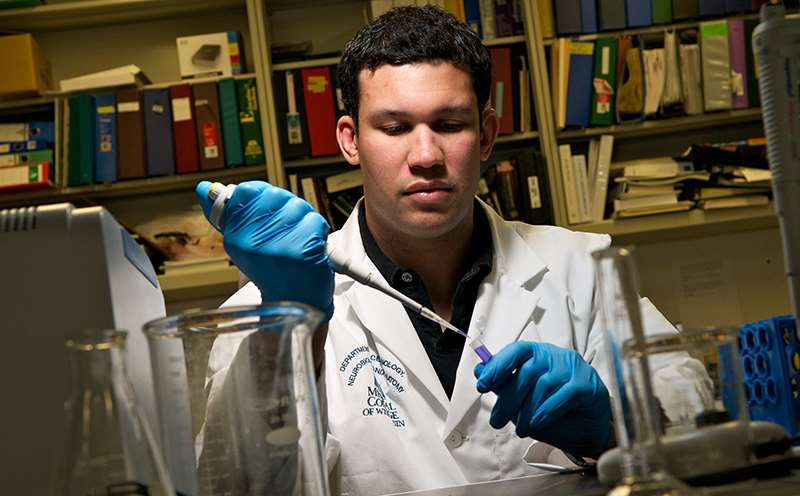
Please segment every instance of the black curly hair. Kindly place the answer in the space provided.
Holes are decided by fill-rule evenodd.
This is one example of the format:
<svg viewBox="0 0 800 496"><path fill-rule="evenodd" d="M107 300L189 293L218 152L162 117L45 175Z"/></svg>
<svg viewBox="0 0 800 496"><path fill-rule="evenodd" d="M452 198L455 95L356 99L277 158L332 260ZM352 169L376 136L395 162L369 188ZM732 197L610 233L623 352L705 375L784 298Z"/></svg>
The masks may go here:
<svg viewBox="0 0 800 496"><path fill-rule="evenodd" d="M489 100L491 80L491 64L489 51L482 43L478 35L448 12L436 6L402 7L393 9L373 20L355 34L345 46L345 50L337 69L338 86L341 90L346 111L358 127L359 93L358 76L363 69L373 71L386 64L398 66L422 62L450 62L468 67L479 109L483 109Z"/></svg>

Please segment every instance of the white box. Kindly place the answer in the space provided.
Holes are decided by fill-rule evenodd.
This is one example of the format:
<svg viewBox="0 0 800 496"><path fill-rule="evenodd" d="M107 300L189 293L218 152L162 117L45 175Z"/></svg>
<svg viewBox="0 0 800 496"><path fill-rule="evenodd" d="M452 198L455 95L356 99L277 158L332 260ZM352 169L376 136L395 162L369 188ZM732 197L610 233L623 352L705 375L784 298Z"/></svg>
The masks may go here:
<svg viewBox="0 0 800 496"><path fill-rule="evenodd" d="M244 68L241 38L237 31L224 32L176 38L180 74L182 78L191 78L213 76L230 76L243 73Z"/></svg>

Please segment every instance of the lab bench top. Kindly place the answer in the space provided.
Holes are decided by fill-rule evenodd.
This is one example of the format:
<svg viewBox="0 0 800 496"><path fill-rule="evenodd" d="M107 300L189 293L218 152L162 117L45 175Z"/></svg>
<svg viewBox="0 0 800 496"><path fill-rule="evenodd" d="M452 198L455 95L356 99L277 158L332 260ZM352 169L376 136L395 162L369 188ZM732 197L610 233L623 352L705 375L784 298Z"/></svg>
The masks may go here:
<svg viewBox="0 0 800 496"><path fill-rule="evenodd" d="M470 484L462 486L394 494L390 496L534 496L540 495L553 496L605 496L610 488L599 482L594 474L571 473L573 474L552 474ZM748 480L734 484L714 487L694 488L696 496L797 496L800 492L800 471L795 471L792 475L768 480Z"/></svg>

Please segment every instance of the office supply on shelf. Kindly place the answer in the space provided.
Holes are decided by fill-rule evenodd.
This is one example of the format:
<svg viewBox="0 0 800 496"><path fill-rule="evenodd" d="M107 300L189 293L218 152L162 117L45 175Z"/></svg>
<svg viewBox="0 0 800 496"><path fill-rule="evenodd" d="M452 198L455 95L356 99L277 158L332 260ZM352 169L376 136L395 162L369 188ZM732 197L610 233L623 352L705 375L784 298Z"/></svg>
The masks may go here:
<svg viewBox="0 0 800 496"><path fill-rule="evenodd" d="M745 39L744 26L744 21L740 18L730 18L728 23L730 60L732 103L732 108L736 109L741 108L745 108L749 107L747 86L748 82L746 59L745 51L750 49L749 39Z"/></svg>
<svg viewBox="0 0 800 496"><path fill-rule="evenodd" d="M597 5L599 29L602 31L609 30L620 30L626 28L625 0L598 0L598 7Z"/></svg>
<svg viewBox="0 0 800 496"><path fill-rule="evenodd" d="M175 173L175 153L173 140L172 117L172 108L170 100L169 89L146 89L143 93L144 119L145 129L147 176L154 176L171 175Z"/></svg>
<svg viewBox="0 0 800 496"><path fill-rule="evenodd" d="M644 81L645 85L644 97L644 113L646 117L653 116L659 111L666 82L666 74L665 53L664 48L653 48L643 50Z"/></svg>
<svg viewBox="0 0 800 496"><path fill-rule="evenodd" d="M495 33L498 38L503 37L509 37L514 35L513 16L514 16L512 4L512 0L494 0Z"/></svg>
<svg viewBox="0 0 800 496"><path fill-rule="evenodd" d="M186 173L199 171L199 155L195 119L195 111L192 99L192 91L188 84L172 85L169 89L172 117L172 123L175 158L175 168L177 173Z"/></svg>
<svg viewBox="0 0 800 496"><path fill-rule="evenodd" d="M758 9L754 4L753 0L724 0L725 12L729 14L732 13L738 13L749 12Z"/></svg>
<svg viewBox="0 0 800 496"><path fill-rule="evenodd" d="M51 185L51 163L32 163L26 165L6 167L0 167L0 192L26 190L44 188Z"/></svg>
<svg viewBox="0 0 800 496"><path fill-rule="evenodd" d="M51 144L55 143L55 136L54 123L51 121L32 121L28 122L0 123L0 142L8 142L36 140Z"/></svg>
<svg viewBox="0 0 800 496"><path fill-rule="evenodd" d="M46 149L42 150L26 151L9 154L0 155L0 167L22 165L30 163L49 162L53 162L53 150Z"/></svg>
<svg viewBox="0 0 800 496"><path fill-rule="evenodd" d="M339 154L339 149L335 133L336 123L333 91L329 67L301 68L301 73L303 88L303 95L307 116L311 156L326 156Z"/></svg>
<svg viewBox="0 0 800 496"><path fill-rule="evenodd" d="M618 56L622 66L618 68L616 108L618 122L642 120L644 115L645 95L645 76L644 72L641 39L637 36L624 36L619 38L619 47Z"/></svg>
<svg viewBox="0 0 800 496"><path fill-rule="evenodd" d="M594 47L594 42L569 41L569 70L566 109L566 125L584 128L588 127L592 108L592 82Z"/></svg>
<svg viewBox="0 0 800 496"><path fill-rule="evenodd" d="M688 115L693 115L702 114L704 110L703 83L701 75L702 68L700 47L696 39L684 41L682 39L679 44L679 54L681 81L681 88L683 96L683 102L684 112Z"/></svg>
<svg viewBox="0 0 800 496"><path fill-rule="evenodd" d="M576 224L582 222L576 182L571 148L569 144L565 144L558 147L560 163L561 176L563 188L565 194L568 218L570 224Z"/></svg>
<svg viewBox="0 0 800 496"><path fill-rule="evenodd" d="M582 28L581 23L581 0L554 0L554 12L556 23L556 30L559 36L581 33Z"/></svg>
<svg viewBox="0 0 800 496"><path fill-rule="evenodd" d="M71 186L77 186L90 184L94 182L95 162L95 150L94 139L95 135L94 98L88 94L81 94L69 98L69 138L67 184Z"/></svg>
<svg viewBox="0 0 800 496"><path fill-rule="evenodd" d="M661 101L661 110L662 114L669 114L683 112L683 101L679 58L677 36L674 31L668 31L664 33L664 67L665 79Z"/></svg>
<svg viewBox="0 0 800 496"><path fill-rule="evenodd" d="M652 21L652 6L649 0L626 0L627 27L642 27L651 25Z"/></svg>
<svg viewBox="0 0 800 496"><path fill-rule="evenodd" d="M47 149L49 145L45 142L40 140L26 140L22 141L0 142L0 155L13 153L17 153L33 151Z"/></svg>
<svg viewBox="0 0 800 496"><path fill-rule="evenodd" d="M581 0L580 4L581 26L581 33L596 33L598 30L598 24L596 0Z"/></svg>
<svg viewBox="0 0 800 496"><path fill-rule="evenodd" d="M480 0L481 23L482 37L485 40L489 40L497 38L495 18L494 15L494 0ZM552 0L546 0L550 3L550 7L552 10Z"/></svg>
<svg viewBox="0 0 800 496"><path fill-rule="evenodd" d="M221 169L225 167L224 154L224 148L222 140L219 103L216 82L206 82L193 84L192 89L195 108L197 138L199 146L200 170L208 170Z"/></svg>
<svg viewBox="0 0 800 496"><path fill-rule="evenodd" d="M236 82L238 93L240 124L245 161L245 165L256 165L265 163L263 137L260 117L258 96L255 84L255 79L237 79Z"/></svg>
<svg viewBox="0 0 800 496"><path fill-rule="evenodd" d="M114 94L107 94L95 95L94 99L95 107L95 183L109 183L116 182L118 169L117 160L116 98Z"/></svg>
<svg viewBox="0 0 800 496"><path fill-rule="evenodd" d="M141 87L151 82L140 67L131 64L71 78L63 79L59 82L60 90L66 92L83 91L94 89L133 86Z"/></svg>
<svg viewBox="0 0 800 496"><path fill-rule="evenodd" d="M690 19L698 17L699 12L699 7L698 0L672 0L672 14L674 20Z"/></svg>
<svg viewBox="0 0 800 496"><path fill-rule="evenodd" d="M730 109L732 104L731 91L731 70L727 19L718 21L709 21L701 23L700 27L702 63L702 73L704 104L704 110L709 111Z"/></svg>
<svg viewBox="0 0 800 496"><path fill-rule="evenodd" d="M609 179L610 166L613 152L613 147L614 139L613 135L602 135L599 141L597 153L597 162L594 173L590 179L591 202L591 220L594 222L599 222L603 220L604 216Z"/></svg>
<svg viewBox="0 0 800 496"><path fill-rule="evenodd" d="M182 37L176 39L179 68L181 78L192 78L212 76L230 76L242 73L244 64L241 40L237 31L222 32Z"/></svg>
<svg viewBox="0 0 800 496"><path fill-rule="evenodd" d="M573 155L574 178L577 191L577 197L581 222L591 222L591 207L590 203L591 199L587 175L586 155Z"/></svg>
<svg viewBox="0 0 800 496"><path fill-rule="evenodd" d="M555 36L555 21L552 0L536 0L536 7L539 13L543 39L544 38L551 38ZM486 34L486 28L484 25L483 29ZM490 39L485 36L484 34L484 39Z"/></svg>
<svg viewBox="0 0 800 496"><path fill-rule="evenodd" d="M483 38L482 31L481 21L480 0L464 0L465 22L479 37Z"/></svg>
<svg viewBox="0 0 800 496"><path fill-rule="evenodd" d="M218 82L219 101L220 109L220 119L222 127L222 133L224 148L225 163L227 167L235 167L244 165L244 160L242 138L239 120L239 108L235 81L232 79L223 79Z"/></svg>
<svg viewBox="0 0 800 496"><path fill-rule="evenodd" d="M745 61L747 70L746 74L747 80L747 97L749 106L754 107L760 106L760 99L758 81L756 70L756 63L752 46L753 32L758 24L758 19L744 19Z"/></svg>
<svg viewBox="0 0 800 496"><path fill-rule="evenodd" d="M499 134L512 134L514 131L514 117L513 96L511 54L511 49L507 47L494 47L489 50L492 63L492 67L491 71L492 81L490 101L490 105L495 109L499 120Z"/></svg>
<svg viewBox="0 0 800 496"><path fill-rule="evenodd" d="M0 80L0 98L17 98L38 95L52 88L52 78L51 67L49 62L30 33L22 33L18 34L6 34L0 37L0 60L3 76Z"/></svg>
<svg viewBox="0 0 800 496"><path fill-rule="evenodd" d="M550 76L551 78L551 93L553 101L553 110L556 128L563 129L566 125L566 116L570 53L570 40L566 38L558 38L552 46L550 62L551 66Z"/></svg>
<svg viewBox="0 0 800 496"><path fill-rule="evenodd" d="M651 0L652 24L666 24L672 22L672 0Z"/></svg>
<svg viewBox="0 0 800 496"><path fill-rule="evenodd" d="M725 0L699 0L699 16L704 17L720 16L725 14Z"/></svg>
<svg viewBox="0 0 800 496"><path fill-rule="evenodd" d="M275 73L273 79L275 98L275 106L282 157L286 159L294 159L311 156L307 120L307 116L301 75L298 71L288 70Z"/></svg>
<svg viewBox="0 0 800 496"><path fill-rule="evenodd" d="M117 92L116 96L117 102L118 176L120 180L146 177L147 172L145 152L144 113L142 107L142 92L138 90L127 90Z"/></svg>

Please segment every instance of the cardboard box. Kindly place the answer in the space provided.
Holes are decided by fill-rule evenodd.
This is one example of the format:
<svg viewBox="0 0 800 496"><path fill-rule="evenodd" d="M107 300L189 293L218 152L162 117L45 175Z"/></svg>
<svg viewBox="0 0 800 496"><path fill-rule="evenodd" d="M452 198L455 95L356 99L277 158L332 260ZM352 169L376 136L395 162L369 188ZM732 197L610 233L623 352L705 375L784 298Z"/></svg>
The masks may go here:
<svg viewBox="0 0 800 496"><path fill-rule="evenodd" d="M43 54L30 33L0 36L0 75L0 98L15 98L38 95L44 91L52 89L52 77L50 64Z"/></svg>
<svg viewBox="0 0 800 496"><path fill-rule="evenodd" d="M238 32L225 32L176 38L180 72L181 78L189 78L215 76L230 76L243 73L244 65L241 38Z"/></svg>

